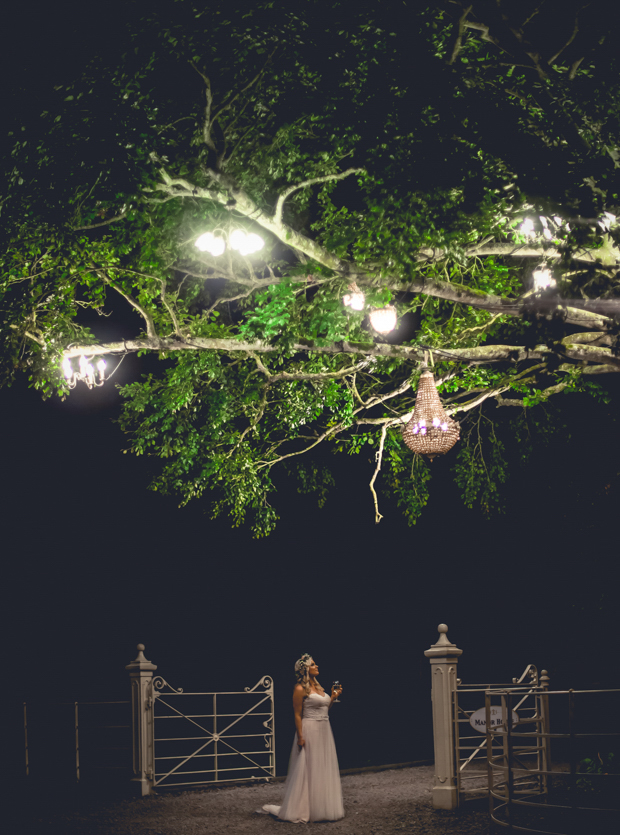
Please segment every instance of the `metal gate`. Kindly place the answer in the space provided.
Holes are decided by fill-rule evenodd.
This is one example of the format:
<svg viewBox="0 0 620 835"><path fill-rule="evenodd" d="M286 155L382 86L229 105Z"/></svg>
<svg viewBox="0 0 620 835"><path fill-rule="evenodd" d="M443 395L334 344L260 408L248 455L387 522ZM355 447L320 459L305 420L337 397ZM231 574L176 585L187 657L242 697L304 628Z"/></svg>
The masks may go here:
<svg viewBox="0 0 620 835"><path fill-rule="evenodd" d="M548 732L548 700L546 696L549 680L547 673L543 669L540 679L535 665L528 665L520 677L514 679L510 685L494 684L480 684L464 685L458 678L453 700L456 779L459 800L471 799L487 794L489 787L487 756L495 756L501 753L501 740L495 736L489 737L492 750L487 747L486 721L491 721L491 730L501 726L506 720L505 705L503 711L501 696L495 692L490 702L486 696L489 691L509 687L515 696L511 708L511 727L518 725L520 730L525 727L535 735L513 748L514 757L525 766L525 758L535 758L531 770L526 767L520 779L524 790L530 790L534 772L547 771L549 763ZM537 791L544 791L545 787L536 779ZM487 717L486 710L487 703L490 712ZM472 727L472 716L474 724L479 730Z"/></svg>
<svg viewBox="0 0 620 835"><path fill-rule="evenodd" d="M620 689L549 691L539 698L544 712L547 702L553 702L553 732L523 727L521 721L515 729L505 719L522 698L520 688L511 687L496 691L488 691L486 697L489 713L492 703L499 699L504 721L491 729L488 735L489 806L491 821L512 831L557 835L592 833L598 835L617 835L620 826ZM542 741L547 744L546 755L532 764L524 762L520 752L525 749L539 750ZM553 746L553 766L549 750L549 745Z"/></svg>
<svg viewBox="0 0 620 835"><path fill-rule="evenodd" d="M212 783L236 782L240 780L270 780L276 776L274 718L274 690L272 677L265 676L252 687L247 687L242 691L206 692L185 692L180 688L175 688L159 676L152 680L152 694L154 741L154 762L153 787L176 787Z"/></svg>

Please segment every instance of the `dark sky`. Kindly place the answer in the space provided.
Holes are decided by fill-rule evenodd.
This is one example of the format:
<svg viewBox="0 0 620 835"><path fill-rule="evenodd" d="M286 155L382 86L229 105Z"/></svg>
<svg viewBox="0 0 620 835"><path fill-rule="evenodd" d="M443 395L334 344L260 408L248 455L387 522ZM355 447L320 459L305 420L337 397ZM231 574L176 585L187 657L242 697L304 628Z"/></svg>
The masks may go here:
<svg viewBox="0 0 620 835"><path fill-rule="evenodd" d="M408 528L394 505L383 501L384 521L375 527L368 484L373 467L368 459L350 459L337 467L337 488L323 511L282 481L276 503L283 519L270 539L254 542L246 529L231 529L227 520L211 521L204 505L179 509L173 500L147 491L150 463L120 452L127 442L112 421L120 399L112 383L92 393L80 385L66 402L44 401L23 383L0 393L0 418L5 445L0 490L2 512L4 669L15 701L45 692L48 698L112 697L128 693L124 669L140 640L162 675L175 686L215 689L244 688L266 673L276 676L278 767L284 769L293 729L289 706L293 664L302 652L311 651L321 664L324 684L338 677L347 690L334 721L343 765L412 760L429 754L430 668L422 653L437 638L436 624L447 621L451 638L464 650L459 671L465 681L507 681L530 662L550 670L555 686L618 682L604 642L615 639L618 623L612 585L617 575L617 476L620 469L619 445L610 428L615 406L601 416L573 401L572 416L576 429L571 439L553 444L507 486L511 500L506 515L490 522L463 507L449 476L450 460L436 462L430 505L417 527ZM28 47L5 54L15 89L30 86L38 95L41 71L64 78L94 44L114 35L110 9L90 29L85 23L86 6L62 3L53 28L49 9L29 30ZM115 378L120 383L136 377L139 362L129 356ZM26 32L24 11L14 32Z"/></svg>

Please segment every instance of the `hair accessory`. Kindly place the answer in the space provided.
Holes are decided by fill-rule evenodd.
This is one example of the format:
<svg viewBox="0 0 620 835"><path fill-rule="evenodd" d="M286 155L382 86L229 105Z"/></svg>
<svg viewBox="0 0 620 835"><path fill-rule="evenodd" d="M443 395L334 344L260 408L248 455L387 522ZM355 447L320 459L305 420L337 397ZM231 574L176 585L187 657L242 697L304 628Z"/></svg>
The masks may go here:
<svg viewBox="0 0 620 835"><path fill-rule="evenodd" d="M301 656L299 660L295 664L295 674L298 683L305 683L308 679L308 670L312 657L311 655L306 653Z"/></svg>

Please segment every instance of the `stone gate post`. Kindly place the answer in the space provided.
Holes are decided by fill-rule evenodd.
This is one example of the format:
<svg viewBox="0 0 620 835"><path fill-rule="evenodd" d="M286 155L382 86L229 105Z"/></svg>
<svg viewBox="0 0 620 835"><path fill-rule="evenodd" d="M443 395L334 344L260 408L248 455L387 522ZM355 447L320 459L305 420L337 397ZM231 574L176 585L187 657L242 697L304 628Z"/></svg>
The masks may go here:
<svg viewBox="0 0 620 835"><path fill-rule="evenodd" d="M459 803L457 786L453 706L453 700L457 685L456 669L459 657L463 652L447 639L448 626L444 624L438 624L439 640L423 653L431 662L432 687L431 692L433 723L435 774L435 782L432 791L432 799L433 807L439 809L456 809Z"/></svg>
<svg viewBox="0 0 620 835"><path fill-rule="evenodd" d="M132 782L136 787L138 794L144 796L151 793L154 780L154 731L152 684L153 672L158 668L144 657L145 645L137 644L138 653L134 661L124 667L129 673L131 690L133 775Z"/></svg>

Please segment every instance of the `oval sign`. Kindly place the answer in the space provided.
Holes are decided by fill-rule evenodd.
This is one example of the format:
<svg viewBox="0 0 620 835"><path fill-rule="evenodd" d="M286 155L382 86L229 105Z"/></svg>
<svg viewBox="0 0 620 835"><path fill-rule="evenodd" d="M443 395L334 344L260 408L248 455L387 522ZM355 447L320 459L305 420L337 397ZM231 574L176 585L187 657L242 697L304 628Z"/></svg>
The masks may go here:
<svg viewBox="0 0 620 835"><path fill-rule="evenodd" d="M470 724L473 729L486 734L486 708L482 707L474 712L470 717ZM490 707L491 719L491 727L493 728L502 724L502 706L494 705ZM512 727L519 723L518 716L516 712L512 710Z"/></svg>

